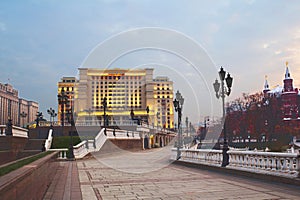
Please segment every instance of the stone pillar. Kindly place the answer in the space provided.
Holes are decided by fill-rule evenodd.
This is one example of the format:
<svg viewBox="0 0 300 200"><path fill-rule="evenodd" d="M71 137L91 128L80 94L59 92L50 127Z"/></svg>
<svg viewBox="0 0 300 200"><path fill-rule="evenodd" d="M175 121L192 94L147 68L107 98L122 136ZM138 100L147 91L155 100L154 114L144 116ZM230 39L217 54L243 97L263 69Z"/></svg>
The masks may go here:
<svg viewBox="0 0 300 200"><path fill-rule="evenodd" d="M142 131L141 137L142 143L142 149L145 150L145 146L144 141L145 135Z"/></svg>

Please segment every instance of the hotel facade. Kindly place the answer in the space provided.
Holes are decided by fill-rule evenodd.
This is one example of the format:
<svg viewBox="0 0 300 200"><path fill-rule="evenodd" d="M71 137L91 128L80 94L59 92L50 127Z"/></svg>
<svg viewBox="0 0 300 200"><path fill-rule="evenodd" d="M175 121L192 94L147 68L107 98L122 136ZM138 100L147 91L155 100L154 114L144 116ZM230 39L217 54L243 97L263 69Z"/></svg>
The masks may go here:
<svg viewBox="0 0 300 200"><path fill-rule="evenodd" d="M72 107L79 118L77 119L90 119L97 120L100 124L104 124L104 100L106 97L106 114L110 125L119 124L130 124L134 120L148 122L150 125L157 126L164 128L173 128L174 126L173 93L173 82L167 77L159 77L153 78L153 73L154 69L150 68L144 69L107 69L85 68L79 68L79 79L77 80L73 79L72 85L67 87L73 87L73 92L70 96L70 100ZM58 84L58 93L60 94L62 90L66 91L66 85L62 85L63 81ZM63 105L59 104L58 115L61 116L62 106Z"/></svg>

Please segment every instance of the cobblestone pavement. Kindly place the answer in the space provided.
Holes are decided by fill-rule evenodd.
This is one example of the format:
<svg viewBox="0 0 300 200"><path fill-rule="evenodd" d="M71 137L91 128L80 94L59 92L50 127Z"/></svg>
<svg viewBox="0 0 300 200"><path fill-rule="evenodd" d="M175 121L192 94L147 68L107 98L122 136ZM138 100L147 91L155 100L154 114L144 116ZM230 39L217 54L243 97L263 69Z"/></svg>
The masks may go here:
<svg viewBox="0 0 300 200"><path fill-rule="evenodd" d="M86 159L77 161L77 165L79 173L79 180L83 199L89 200L98 199L120 199L124 200L133 199L168 199L172 200L181 199L251 199L300 199L300 187L271 183L242 177L230 176L225 174L182 166L181 165L171 164L155 171L147 170L147 173L128 173L128 166L124 165L126 170L119 166L117 171L105 165L96 159L91 157ZM125 163L135 163L135 160L127 160L126 156L120 155L112 157L118 160L117 164L121 161ZM137 168L148 167L146 164L144 165L136 166Z"/></svg>
<svg viewBox="0 0 300 200"><path fill-rule="evenodd" d="M44 196L43 200L61 200L59 199L68 200L78 200L82 199L82 196L80 188L78 171L76 162L74 161L58 161L60 165L59 166L53 178L53 180Z"/></svg>

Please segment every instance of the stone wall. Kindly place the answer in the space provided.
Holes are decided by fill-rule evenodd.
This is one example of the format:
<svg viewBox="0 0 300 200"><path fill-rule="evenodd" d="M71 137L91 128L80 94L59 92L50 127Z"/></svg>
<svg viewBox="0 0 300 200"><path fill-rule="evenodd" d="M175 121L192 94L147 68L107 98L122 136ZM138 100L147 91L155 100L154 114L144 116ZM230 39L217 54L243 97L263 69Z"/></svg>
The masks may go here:
<svg viewBox="0 0 300 200"><path fill-rule="evenodd" d="M142 140L140 139L141 140L133 139L110 139L109 141L111 142L118 147L124 150L135 151L142 150L143 148L142 144Z"/></svg>
<svg viewBox="0 0 300 200"><path fill-rule="evenodd" d="M42 199L53 178L56 171L58 167L59 163L55 161L56 159L57 153L55 152L20 168L10 173L0 177L0 192L2 200L21 199Z"/></svg>
<svg viewBox="0 0 300 200"><path fill-rule="evenodd" d="M137 151L142 150L142 140L132 139L110 139L106 141L100 150L100 153L108 153L121 151L125 150L130 151Z"/></svg>
<svg viewBox="0 0 300 200"><path fill-rule="evenodd" d="M28 140L27 138L8 136L2 136L4 137L0 137L0 165L17 159L20 158L19 155L24 148Z"/></svg>

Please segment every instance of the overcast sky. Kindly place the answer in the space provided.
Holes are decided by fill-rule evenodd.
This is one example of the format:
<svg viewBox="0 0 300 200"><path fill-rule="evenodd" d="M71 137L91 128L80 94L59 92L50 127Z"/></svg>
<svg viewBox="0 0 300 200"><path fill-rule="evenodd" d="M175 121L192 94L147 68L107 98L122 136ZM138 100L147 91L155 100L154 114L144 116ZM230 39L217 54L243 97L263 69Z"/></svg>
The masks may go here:
<svg viewBox="0 0 300 200"><path fill-rule="evenodd" d="M300 86L300 1L259 0L231 1L227 0L207 1L180 1L172 0L168 1L142 0L131 1L121 0L93 0L85 1L67 0L63 1L47 0L29 0L25 1L9 0L1 0L0 5L0 67L1 71L0 82L12 84L18 90L21 97L39 102L41 111L45 114L47 108L52 107L57 109L57 82L64 76L77 76L77 70L93 49L100 43L115 35L128 30L145 27L159 27L165 30L173 30L188 37L197 43L212 61L216 72L221 65L234 77L233 91L229 99L238 98L243 92L250 93L262 90L264 83L264 78L266 74L271 87L281 84L285 70L285 62L288 61L295 88ZM161 64L157 75L173 75L167 70L170 65L186 75L184 80L188 79L195 88L199 88L193 78L194 71L188 69L189 64L174 54L170 56L170 52L162 52L150 50L144 50L121 58L112 63L111 68L117 67L128 68L153 63ZM199 108L196 115L192 105L186 104L185 115L192 116L194 122L199 121L202 116L209 115L210 110ZM172 78L175 84L175 90L180 89L188 102L188 98L198 102L200 101L178 83L175 74ZM204 90L212 90L212 79L207 77L204 81L209 87ZM192 54L196 51L192 47L187 54ZM221 108L216 106L215 111Z"/></svg>

